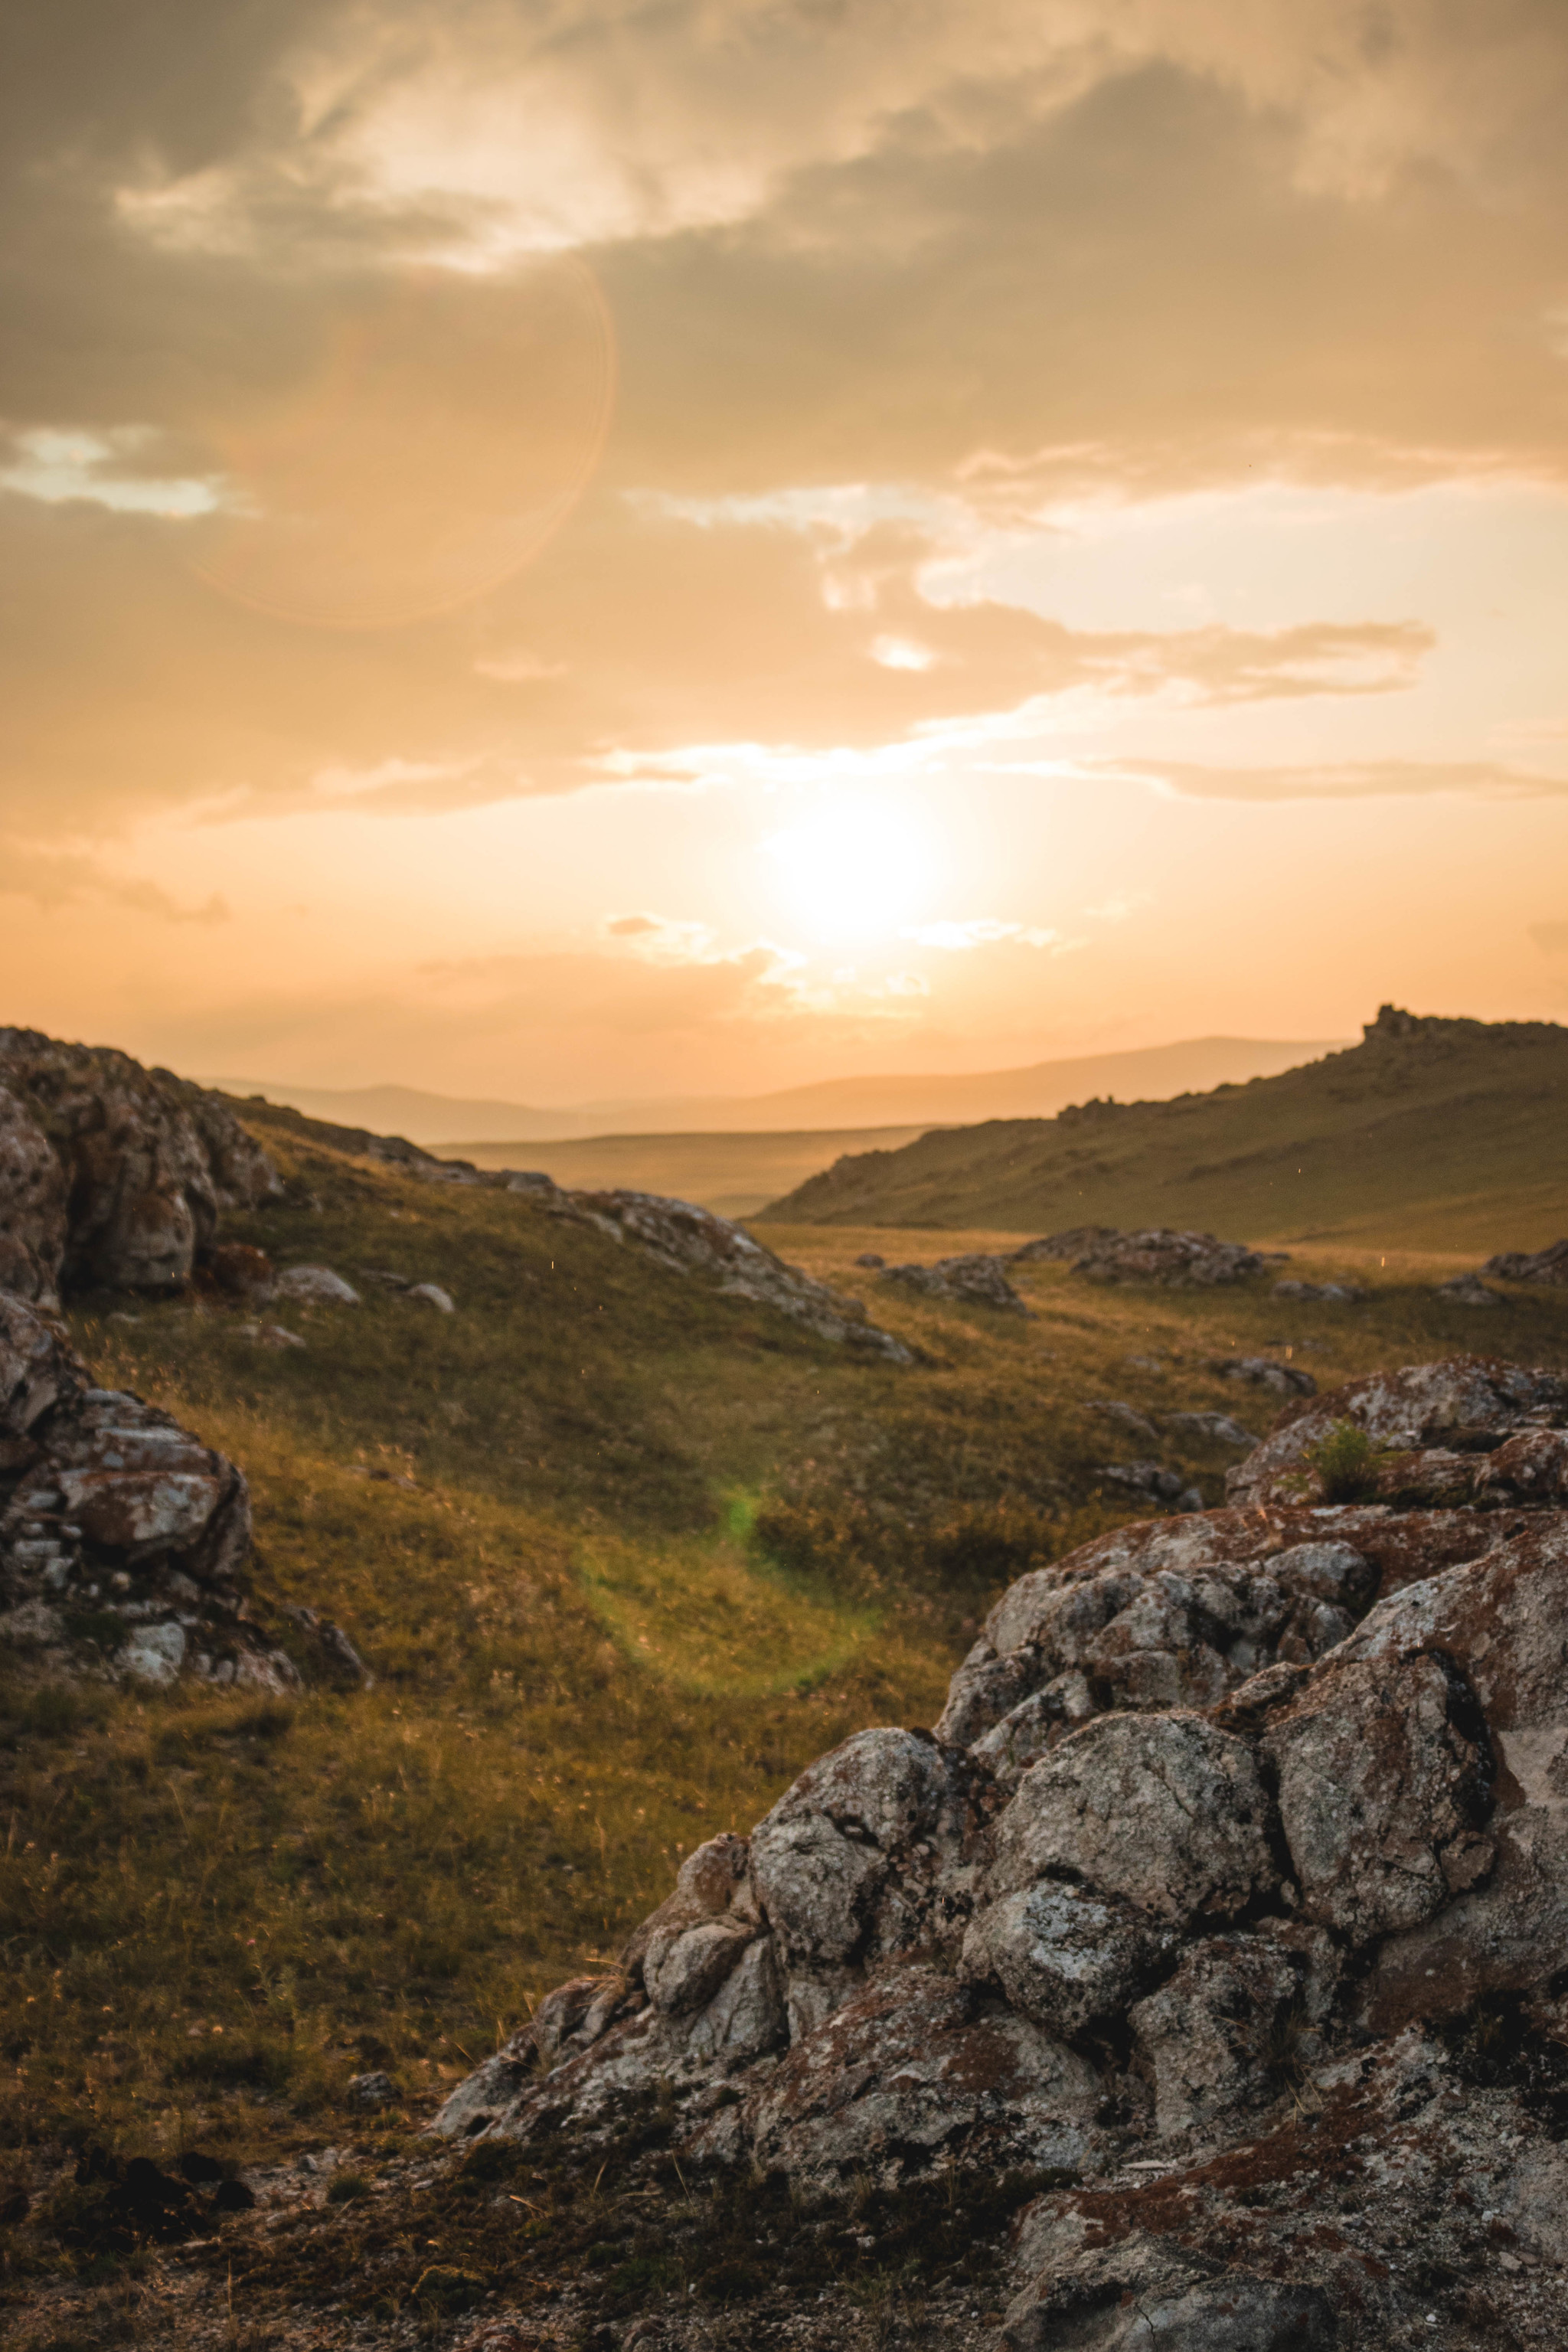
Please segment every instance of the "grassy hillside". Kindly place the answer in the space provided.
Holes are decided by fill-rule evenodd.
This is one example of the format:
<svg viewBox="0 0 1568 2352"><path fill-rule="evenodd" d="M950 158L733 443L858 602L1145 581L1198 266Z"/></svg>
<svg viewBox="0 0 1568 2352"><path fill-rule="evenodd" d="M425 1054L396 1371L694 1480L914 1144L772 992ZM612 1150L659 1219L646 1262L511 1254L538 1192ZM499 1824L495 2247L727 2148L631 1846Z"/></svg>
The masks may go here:
<svg viewBox="0 0 1568 2352"><path fill-rule="evenodd" d="M524 1167L543 1169L559 1184L571 1189L631 1188L692 1201L729 1218L744 1218L847 1153L896 1150L925 1131L915 1125L842 1131L610 1135L578 1141L502 1144L456 1142L448 1150L481 1168Z"/></svg>
<svg viewBox="0 0 1568 2352"><path fill-rule="evenodd" d="M1210 1228L1231 1237L1289 1242L1300 1238L1475 1254L1542 1244L1568 1229L1568 1032L1555 1024L1422 1020L1394 1013L1370 1027L1363 1045L1294 1071L1163 1103L1089 1104L1049 1120L1000 1121L930 1134L898 1150L849 1158L771 1206L764 1215L782 1223L991 1226L1011 1233L1043 1233L1089 1222Z"/></svg>
<svg viewBox="0 0 1568 2352"><path fill-rule="evenodd" d="M247 1467L258 1508L258 1608L304 1602L343 1623L377 1675L373 1690L312 1689L292 1705L201 1693L0 1690L0 1799L10 1834L0 1862L0 2014L12 2083L0 2116L0 2197L29 2182L47 2219L71 2220L60 2154L89 2138L165 2159L195 2147L233 2163L326 2143L384 2156L555 1981L604 1961L668 1886L680 1854L721 1827L746 1827L813 1756L869 1722L929 1722L984 1608L1021 1570L1136 1510L1100 1472L1137 1449L1090 1407L1109 1395L1146 1409L1221 1407L1262 1429L1271 1406L1204 1369L1215 1350L1289 1351L1326 1383L1370 1367L1486 1343L1529 1360L1564 1361L1568 1314L1551 1294L1483 1319L1433 1297L1444 1260L1308 1251L1300 1266L1371 1281L1366 1306L1283 1306L1262 1286L1236 1294L1088 1293L1059 1266L1029 1269L1030 1322L871 1288L873 1311L923 1351L911 1368L860 1361L512 1194L440 1190L260 1126L291 1180L288 1202L237 1227L283 1262L327 1262L363 1288L361 1307L277 1309L305 1348L260 1348L227 1307L88 1300L73 1319L101 1379L159 1399ZM52 2277L92 2278L102 2252L27 2231L26 2255L0 2248L0 2307L26 2305ZM844 1286L862 1248L910 1255L919 1237L843 1227L773 1233L784 1254ZM449 1318L362 1279L366 1267L439 1280L458 1300ZM349 2076L384 2066L402 2092L392 2113L366 2120L346 2102ZM1227 1453L1170 1444L1164 1457L1218 1500ZM430 2256L413 2241L363 2294L405 2293ZM265 2269L241 2283L242 2317L268 2292Z"/></svg>

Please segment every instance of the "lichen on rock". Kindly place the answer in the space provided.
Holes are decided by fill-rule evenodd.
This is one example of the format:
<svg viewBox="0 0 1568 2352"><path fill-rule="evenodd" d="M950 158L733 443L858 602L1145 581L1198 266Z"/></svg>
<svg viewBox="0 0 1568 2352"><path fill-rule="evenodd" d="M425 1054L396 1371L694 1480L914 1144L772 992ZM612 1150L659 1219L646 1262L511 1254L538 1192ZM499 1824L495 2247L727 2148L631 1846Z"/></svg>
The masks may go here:
<svg viewBox="0 0 1568 2352"><path fill-rule="evenodd" d="M446 2104L439 2130L531 2138L561 2128L606 2142L653 2093L665 2099L682 2162L781 2170L808 2202L965 2170L1023 2167L1062 2178L1023 2217L1003 2343L1016 2352L1108 2352L1149 2339L1192 2349L1326 2347L1426 2326L1419 2268L1393 2258L1418 2237L1457 2279L1479 2205L1520 2243L1559 2247L1568 2228L1568 2009L1558 1979L1568 1940L1568 1521L1552 1475L1529 1490L1507 1454L1553 1435L1565 1392L1556 1375L1464 1358L1384 1376L1286 1414L1263 1446L1259 1497L1225 1510L1121 1528L1012 1586L955 1675L937 1732L863 1731L806 1769L752 1833L701 1847L611 1975L566 1986ZM1502 1467L1510 1508L1280 1500L1268 1488L1308 1412L1320 1429L1350 1409L1375 1436ZM1486 2057L1500 2032L1523 2039L1529 2063Z"/></svg>

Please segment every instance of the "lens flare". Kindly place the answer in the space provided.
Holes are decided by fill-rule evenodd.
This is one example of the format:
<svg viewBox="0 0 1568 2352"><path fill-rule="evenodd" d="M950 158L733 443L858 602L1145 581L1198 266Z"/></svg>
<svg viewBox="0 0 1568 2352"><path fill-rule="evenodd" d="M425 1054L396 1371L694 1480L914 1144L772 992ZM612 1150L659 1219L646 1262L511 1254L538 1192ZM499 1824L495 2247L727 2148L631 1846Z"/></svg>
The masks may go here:
<svg viewBox="0 0 1568 2352"><path fill-rule="evenodd" d="M225 511L207 524L195 567L209 584L258 610L292 622L349 630L395 626L453 609L493 589L533 556L564 520L592 475L603 446L613 400L614 345L607 312L592 273L574 257L552 257L496 282L436 273L362 299L338 315L306 369L292 383L213 423L209 434L233 489Z"/></svg>

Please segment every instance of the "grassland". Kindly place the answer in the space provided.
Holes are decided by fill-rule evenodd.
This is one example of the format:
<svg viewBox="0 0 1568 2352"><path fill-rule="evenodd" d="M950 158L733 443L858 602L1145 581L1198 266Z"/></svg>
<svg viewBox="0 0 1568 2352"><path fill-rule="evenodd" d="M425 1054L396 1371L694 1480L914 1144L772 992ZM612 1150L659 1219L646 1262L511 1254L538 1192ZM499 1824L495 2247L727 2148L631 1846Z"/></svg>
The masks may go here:
<svg viewBox="0 0 1568 2352"><path fill-rule="evenodd" d="M897 1151L852 1158L802 1186L763 1213L781 1223L974 1227L1040 1234L1084 1223L1209 1228L1234 1239L1469 1253L1471 1260L1501 1248L1536 1248L1568 1230L1568 1031L1552 1024L1424 1023L1413 1035L1373 1031L1362 1045L1280 1075L1162 1103L1094 1104L1050 1120L998 1121L930 1134Z"/></svg>
<svg viewBox="0 0 1568 2352"><path fill-rule="evenodd" d="M1287 1350L1326 1384L1364 1369L1482 1344L1528 1360L1565 1360L1568 1309L1549 1294L1482 1316L1432 1295L1452 1257L1312 1248L1294 1269L1366 1281L1364 1307L1283 1303L1261 1286L1206 1295L1091 1291L1055 1265L1025 1273L1032 1321L870 1289L873 1312L922 1350L912 1368L860 1361L511 1194L437 1189L271 1130L265 1135L292 1181L287 1203L235 1228L286 1262L327 1262L360 1285L361 1307L278 1310L306 1347L262 1349L222 1307L81 1301L75 1328L100 1378L160 1400L246 1466L257 1502L258 1611L305 1602L343 1623L376 1674L372 1690L314 1688L292 1705L196 1694L0 1692L0 1796L8 1833L0 1873L0 2004L9 2078L0 2170L45 2189L59 2151L91 2138L166 2158L197 2145L233 2163L366 2134L344 2102L350 2075L384 2066L401 2086L391 2131L408 2128L562 1977L606 1962L696 1842L755 1819L808 1759L868 1722L931 1720L983 1610L1012 1576L1131 1513L1100 1469L1132 1450L1089 1407L1109 1395L1147 1409L1219 1406L1262 1428L1270 1407L1205 1369L1217 1352ZM908 1232L837 1226L764 1230L781 1254L847 1287L861 1250L911 1255ZM446 1318L362 1277L376 1267L446 1284L459 1307ZM1225 1452L1167 1453L1217 1501ZM17 2303L37 2290L36 2251L7 2253L3 2292ZM984 1227L943 1239L943 1247L994 1244Z"/></svg>
<svg viewBox="0 0 1568 2352"><path fill-rule="evenodd" d="M732 1132L610 1135L573 1141L450 1144L442 1150L484 1168L541 1168L564 1188L595 1190L626 1187L692 1201L729 1218L747 1217L847 1154L896 1150L925 1131L919 1126L754 1133Z"/></svg>

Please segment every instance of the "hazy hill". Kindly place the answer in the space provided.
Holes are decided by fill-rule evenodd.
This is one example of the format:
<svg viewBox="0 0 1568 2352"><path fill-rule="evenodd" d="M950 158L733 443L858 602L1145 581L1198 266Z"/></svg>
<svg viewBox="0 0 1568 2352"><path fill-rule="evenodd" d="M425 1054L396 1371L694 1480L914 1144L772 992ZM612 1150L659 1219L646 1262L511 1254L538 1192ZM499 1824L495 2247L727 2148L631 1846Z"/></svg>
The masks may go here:
<svg viewBox="0 0 1568 2352"><path fill-rule="evenodd" d="M1004 1118L1051 1116L1065 1105L1100 1092L1154 1098L1277 1072L1331 1049L1329 1041L1288 1042L1209 1037L1155 1047L1044 1062L1026 1067L970 1075L865 1076L745 1097L715 1096L594 1101L553 1108L453 1097L397 1085L334 1089L228 1076L205 1077L200 1082L240 1097L259 1096L331 1123L401 1134L421 1144L468 1142L510 1146L528 1141L692 1132L842 1131Z"/></svg>
<svg viewBox="0 0 1568 2352"><path fill-rule="evenodd" d="M1357 1046L1283 1074L1162 1102L1087 1103L1050 1119L996 1121L927 1135L900 1150L850 1157L770 1206L766 1217L793 1223L978 1225L1037 1234L1087 1222L1208 1227L1239 1239L1324 1237L1449 1249L1537 1246L1568 1229L1568 1031L1558 1025L1420 1018L1385 1007Z"/></svg>
<svg viewBox="0 0 1568 2352"><path fill-rule="evenodd" d="M731 1219L751 1216L774 1197L850 1153L896 1150L927 1130L918 1125L855 1129L616 1135L527 1144L528 1166L540 1168L565 1189L597 1190L625 1187L685 1199ZM518 1145L458 1140L447 1149L482 1168L516 1167Z"/></svg>

